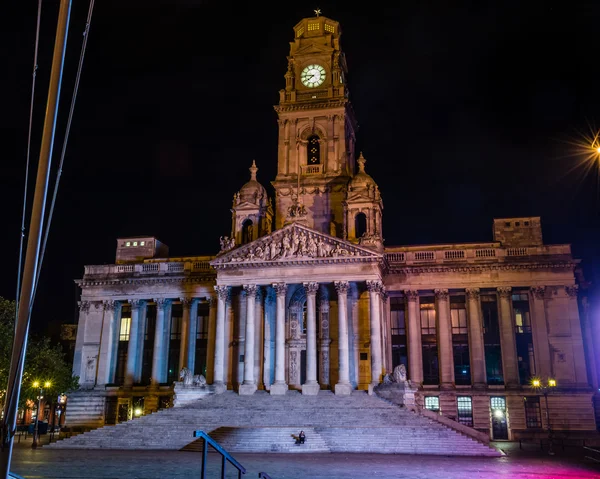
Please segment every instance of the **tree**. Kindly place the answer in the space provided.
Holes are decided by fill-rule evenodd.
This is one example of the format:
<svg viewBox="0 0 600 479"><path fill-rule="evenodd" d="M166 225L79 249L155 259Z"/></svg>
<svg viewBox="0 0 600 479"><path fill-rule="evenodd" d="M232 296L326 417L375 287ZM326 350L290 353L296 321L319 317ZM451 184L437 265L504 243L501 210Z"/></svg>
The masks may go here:
<svg viewBox="0 0 600 479"><path fill-rule="evenodd" d="M72 375L72 366L65 358L60 344L52 344L49 338L43 337L30 336L27 347L20 399L20 407L24 406L27 400L36 400L39 390L33 386L34 381L38 381L42 384L47 381L51 383L51 387L44 389L44 398L53 401L59 394L68 392L77 388L79 378ZM14 335L15 302L0 297L0 404L4 403L5 390L8 380Z"/></svg>

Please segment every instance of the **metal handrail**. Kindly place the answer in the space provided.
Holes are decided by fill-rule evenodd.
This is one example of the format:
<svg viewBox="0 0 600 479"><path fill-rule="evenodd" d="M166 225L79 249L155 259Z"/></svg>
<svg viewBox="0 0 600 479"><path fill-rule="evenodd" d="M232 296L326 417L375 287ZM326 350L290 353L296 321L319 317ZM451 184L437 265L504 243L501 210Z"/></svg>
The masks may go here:
<svg viewBox="0 0 600 479"><path fill-rule="evenodd" d="M221 478L225 479L226 461L229 461L238 471L238 479L240 479L242 475L246 473L246 469L215 441L202 430L196 430L193 435L193 437L204 439L202 463L201 475L201 479L206 479L207 475L206 466L208 449L207 445L212 446L222 457L222 463Z"/></svg>
<svg viewBox="0 0 600 479"><path fill-rule="evenodd" d="M586 450L591 451L594 453L599 454L600 452L600 450L593 448L584 446L583 449ZM594 457L589 456L585 456L586 459L589 459L594 461L598 463L600 460Z"/></svg>
<svg viewBox="0 0 600 479"><path fill-rule="evenodd" d="M259 476L258 474L259 479L273 479L265 472L259 472Z"/></svg>

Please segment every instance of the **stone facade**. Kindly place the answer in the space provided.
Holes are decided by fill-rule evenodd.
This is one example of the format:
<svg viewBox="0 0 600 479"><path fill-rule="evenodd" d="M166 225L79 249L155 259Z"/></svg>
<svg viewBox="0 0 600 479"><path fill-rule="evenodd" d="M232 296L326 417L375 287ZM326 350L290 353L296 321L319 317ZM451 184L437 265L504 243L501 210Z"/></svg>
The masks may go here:
<svg viewBox="0 0 600 479"><path fill-rule="evenodd" d="M548 416L553 430L588 432L596 430L591 386L598 379L588 377L577 299L576 265L569 245L543 245L540 217L494 219L492 242L480 243L383 247L383 196L366 169L366 158L355 153L355 121L345 81L347 69L340 43L339 23L321 16L304 19L295 26L280 103L275 108L279 118L278 167L273 200L258 179L258 166L252 162L249 181L233 196L231 233L221 237L221 250L215 255L169 258L167 247L152 237L119 239L115 265L86 266L83 278L76 281L82 291L74 367L83 389L72 398L82 404L93 400L95 415L86 418L85 411L66 420L73 424L90 425L128 419L135 404L142 404L146 412L165 406L173 395L173 384L183 366L206 377L212 391L234 389L241 394L253 394L259 388L281 396L291 388L311 396L326 388L345 396L360 388L372 393L396 367L403 363L409 375L406 386L416 407L431 409L500 440L544 433ZM557 386L544 397L543 390L531 388L532 378L555 379ZM103 399L104 414L97 412Z"/></svg>

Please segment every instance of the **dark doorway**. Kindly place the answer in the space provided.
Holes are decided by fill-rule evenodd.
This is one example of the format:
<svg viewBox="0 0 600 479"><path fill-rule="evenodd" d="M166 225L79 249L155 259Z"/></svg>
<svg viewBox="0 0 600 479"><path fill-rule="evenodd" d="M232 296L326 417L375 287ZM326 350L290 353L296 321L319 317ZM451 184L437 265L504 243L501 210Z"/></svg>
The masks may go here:
<svg viewBox="0 0 600 479"><path fill-rule="evenodd" d="M251 242L253 237L253 224L252 220L248 219L247 219L243 222L242 227L242 244L247 244Z"/></svg>
<svg viewBox="0 0 600 479"><path fill-rule="evenodd" d="M300 371L300 384L304 384L306 381L306 350L301 350L300 365L301 370Z"/></svg>

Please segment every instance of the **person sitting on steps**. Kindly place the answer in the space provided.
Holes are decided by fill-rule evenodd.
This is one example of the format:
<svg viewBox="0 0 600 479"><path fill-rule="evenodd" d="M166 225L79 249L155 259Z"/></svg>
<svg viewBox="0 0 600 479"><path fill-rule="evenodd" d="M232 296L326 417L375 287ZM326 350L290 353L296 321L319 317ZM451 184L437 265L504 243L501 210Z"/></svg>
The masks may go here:
<svg viewBox="0 0 600 479"><path fill-rule="evenodd" d="M297 438L296 439L296 444L304 444L305 442L305 433L301 430Z"/></svg>

